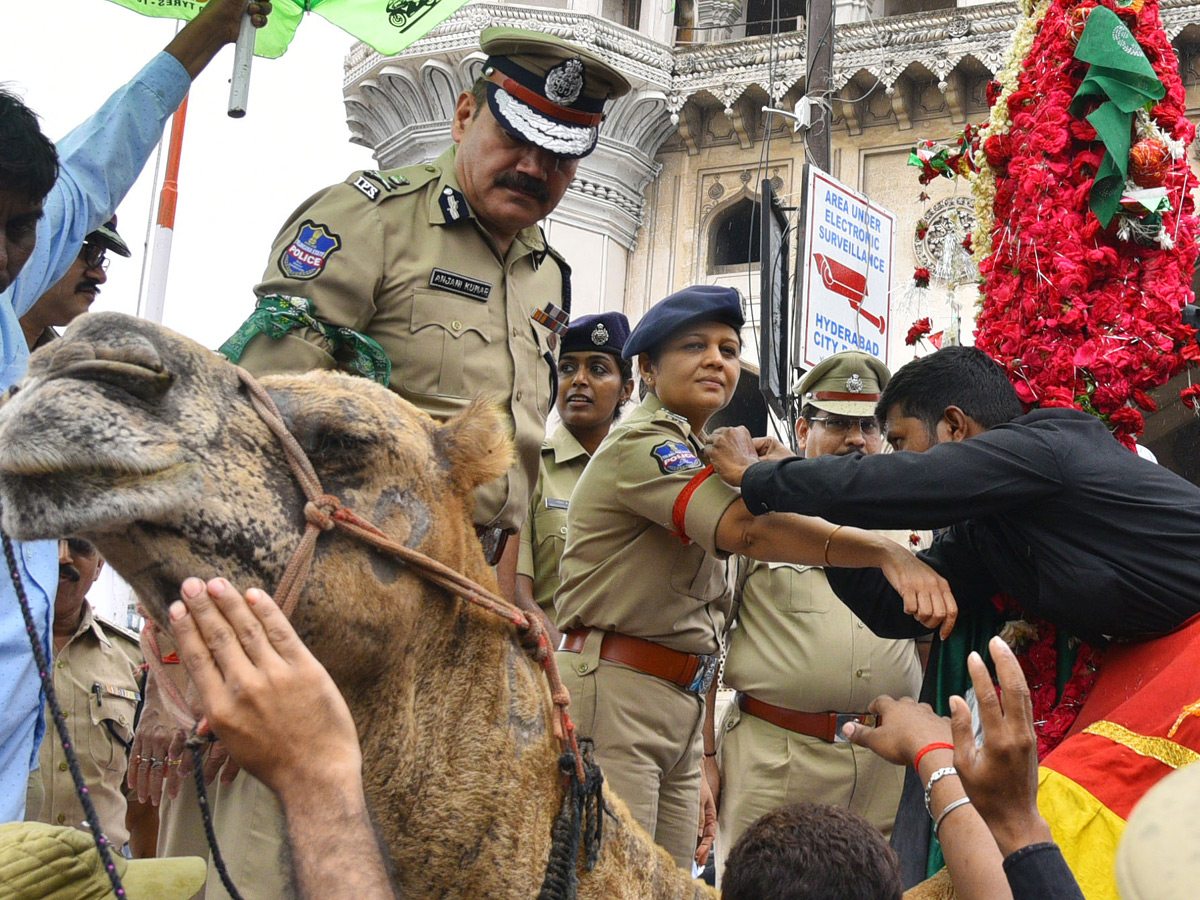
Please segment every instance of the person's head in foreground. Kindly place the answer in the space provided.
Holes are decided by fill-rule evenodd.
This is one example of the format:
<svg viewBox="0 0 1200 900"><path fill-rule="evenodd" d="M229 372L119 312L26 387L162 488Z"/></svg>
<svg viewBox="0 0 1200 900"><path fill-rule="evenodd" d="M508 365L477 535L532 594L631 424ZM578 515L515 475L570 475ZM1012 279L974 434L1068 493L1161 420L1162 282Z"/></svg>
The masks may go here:
<svg viewBox="0 0 1200 900"><path fill-rule="evenodd" d="M0 291L6 290L32 253L36 242L36 227L42 213L42 204L57 178L58 170L57 152L52 142L41 133L35 114L14 95L0 88Z"/></svg>
<svg viewBox="0 0 1200 900"><path fill-rule="evenodd" d="M1200 763L1193 762L1165 777L1138 802L1129 818L1117 849L1115 864L1116 883L1121 900L1192 900L1198 893L1197 882L1200 877Z"/></svg>
<svg viewBox="0 0 1200 900"><path fill-rule="evenodd" d="M885 425L888 442L897 450L923 451L939 443L964 440L1022 415L1024 411L1015 391L1001 367L983 352L973 347L953 346L910 362L898 371L883 390L875 410L876 417Z"/></svg>
<svg viewBox="0 0 1200 900"><path fill-rule="evenodd" d="M843 808L823 804L797 803L769 812L752 824L731 849L721 883L722 900L900 900L903 894L898 859L881 833L860 816Z"/></svg>
<svg viewBox="0 0 1200 900"><path fill-rule="evenodd" d="M91 835L76 828L32 822L0 824L0 900L105 900L114 896L112 883ZM186 900L202 888L207 874L207 862L197 857L127 860L114 849L111 854L129 900Z"/></svg>
<svg viewBox="0 0 1200 900"><path fill-rule="evenodd" d="M668 410L687 419L693 430L701 430L712 415L724 408L732 400L740 374L741 328L744 322L740 294L733 288L710 285L699 285L686 288L660 301L645 314L633 331L623 349L623 356L628 359L637 358L640 376L649 389Z"/></svg>
<svg viewBox="0 0 1200 900"><path fill-rule="evenodd" d="M598 57L555 36L509 27L485 28L480 37L481 48L487 55L481 75L470 90L459 95L450 133L458 148L455 165L459 184L479 219L493 235L510 235L545 218L557 206L575 174L580 159L594 150L606 103L629 92L630 83Z"/></svg>
<svg viewBox="0 0 1200 900"><path fill-rule="evenodd" d="M108 252L128 258L132 253L116 230L116 216L87 235L76 259L61 279L45 292L22 319L22 326L29 325L32 332L39 333L46 327L63 327L88 310L101 291L101 286L107 282Z"/></svg>
<svg viewBox="0 0 1200 900"><path fill-rule="evenodd" d="M827 455L843 455L855 452L874 454L880 451L883 439L881 423L875 416L875 407L890 378L890 372L881 360L860 351L844 351L828 357L809 370L792 389L801 404L801 413L796 425L798 445L807 459Z"/></svg>
<svg viewBox="0 0 1200 900"><path fill-rule="evenodd" d="M562 338L558 367L558 391L556 409L567 430L583 443L588 435L597 435L602 440L633 391L632 364L621 356L621 351L630 333L630 326L624 314L615 311L595 315L583 316L573 321Z"/></svg>

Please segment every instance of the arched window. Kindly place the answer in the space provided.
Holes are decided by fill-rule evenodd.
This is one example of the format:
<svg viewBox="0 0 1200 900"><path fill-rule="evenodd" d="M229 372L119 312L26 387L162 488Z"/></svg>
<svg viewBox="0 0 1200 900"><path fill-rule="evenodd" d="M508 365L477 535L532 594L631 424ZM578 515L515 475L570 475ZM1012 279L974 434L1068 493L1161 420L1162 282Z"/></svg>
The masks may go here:
<svg viewBox="0 0 1200 900"><path fill-rule="evenodd" d="M741 266L758 263L760 259L760 239L759 204L744 197L719 214L710 229L710 244L709 265L710 271L719 271L722 267Z"/></svg>

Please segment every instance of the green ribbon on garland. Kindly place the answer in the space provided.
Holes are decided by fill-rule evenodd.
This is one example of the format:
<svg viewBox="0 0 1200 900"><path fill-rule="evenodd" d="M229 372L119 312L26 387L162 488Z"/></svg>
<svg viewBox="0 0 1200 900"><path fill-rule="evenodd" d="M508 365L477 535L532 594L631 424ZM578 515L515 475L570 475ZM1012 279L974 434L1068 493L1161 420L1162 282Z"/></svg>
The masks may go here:
<svg viewBox="0 0 1200 900"><path fill-rule="evenodd" d="M1128 173L1133 114L1139 109L1152 105L1165 96L1166 90L1135 38L1114 12L1102 6L1092 8L1074 54L1075 58L1091 65L1072 101L1069 111L1078 118L1094 97L1103 102L1085 118L1094 126L1106 152L1090 193L1090 206L1102 225L1107 226L1118 210Z"/></svg>
<svg viewBox="0 0 1200 900"><path fill-rule="evenodd" d="M319 320L312 315L310 302L305 298L282 295L269 295L259 299L256 309L228 340L217 351L235 364L239 361L249 341L258 334L264 334L273 339L278 340L294 329L307 327L316 331L327 343L329 352L345 369L386 386L390 384L391 362L381 345L370 337L346 327L334 326Z"/></svg>

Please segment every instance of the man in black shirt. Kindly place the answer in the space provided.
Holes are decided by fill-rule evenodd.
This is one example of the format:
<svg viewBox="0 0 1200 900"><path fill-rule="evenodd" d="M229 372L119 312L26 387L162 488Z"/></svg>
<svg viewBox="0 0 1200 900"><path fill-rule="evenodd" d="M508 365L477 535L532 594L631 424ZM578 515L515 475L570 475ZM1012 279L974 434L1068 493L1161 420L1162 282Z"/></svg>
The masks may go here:
<svg viewBox="0 0 1200 900"><path fill-rule="evenodd" d="M919 451L870 456L791 458L781 446L764 438L753 442L744 428L724 431L710 448L710 459L722 479L741 488L747 507L755 514L776 511L803 513L862 528L941 528L932 548L917 554L947 579L961 609L977 608L1002 591L1027 610L1096 645L1113 638L1138 639L1169 632L1200 611L1200 488L1120 446L1097 417L1072 409L1040 409L1026 415L1001 368L976 348L951 347L908 364L887 384L876 409L894 449ZM826 569L833 589L878 635L899 638L927 631L904 612L902 601L876 569L853 570ZM836 566L837 538L832 534L828 553Z"/></svg>

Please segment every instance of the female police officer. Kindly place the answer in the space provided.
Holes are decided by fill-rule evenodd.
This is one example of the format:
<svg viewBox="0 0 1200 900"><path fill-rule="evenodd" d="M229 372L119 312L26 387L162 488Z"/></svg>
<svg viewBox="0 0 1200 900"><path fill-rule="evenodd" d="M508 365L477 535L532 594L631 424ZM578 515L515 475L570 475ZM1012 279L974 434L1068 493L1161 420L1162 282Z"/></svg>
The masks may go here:
<svg viewBox="0 0 1200 900"><path fill-rule="evenodd" d="M589 459L603 441L633 390L632 364L620 354L631 329L623 313L613 312L577 318L563 336L558 365L558 387L556 408L562 423L542 445L540 469L521 536L516 588L527 609L535 602L553 620L553 597L559 585L559 564L565 542L567 515L571 494ZM560 637L551 623L551 636L556 647Z"/></svg>
<svg viewBox="0 0 1200 900"><path fill-rule="evenodd" d="M730 553L809 565L879 566L904 597L949 597L947 584L904 548L870 532L836 528L823 520L791 515L750 516L737 490L725 486L699 458L706 421L731 401L740 370L742 312L739 295L731 288L695 285L664 299L645 315L624 346L623 356L638 359L639 372L649 391L643 403L614 429L587 465L571 499L561 571L562 584L555 598L556 620L564 632L558 663L572 697L572 715L581 736L594 740L596 757L614 791L628 804L636 819L686 868L695 856L702 779L716 791L715 764L702 777L701 758L713 751L711 715L705 728L705 702L717 665L730 597L724 563ZM827 556L834 531L839 533L832 561Z"/></svg>

